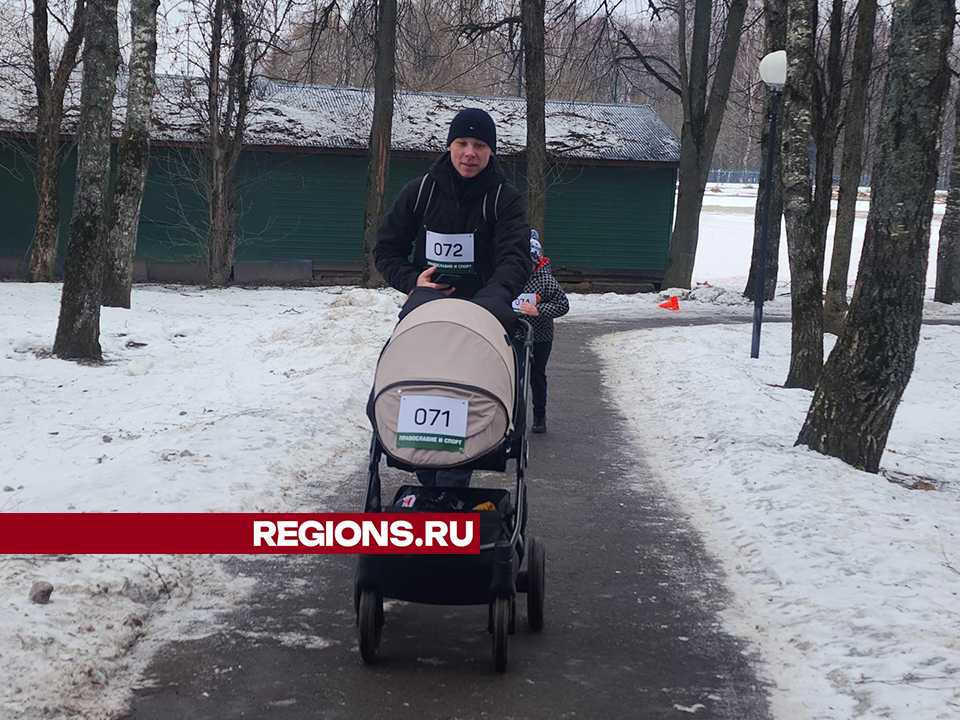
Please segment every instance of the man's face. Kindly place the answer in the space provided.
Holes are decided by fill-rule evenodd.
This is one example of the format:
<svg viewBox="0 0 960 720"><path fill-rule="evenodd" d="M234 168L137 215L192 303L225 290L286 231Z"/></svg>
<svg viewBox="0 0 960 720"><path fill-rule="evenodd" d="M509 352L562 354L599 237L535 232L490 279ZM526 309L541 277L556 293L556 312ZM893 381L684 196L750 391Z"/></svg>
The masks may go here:
<svg viewBox="0 0 960 720"><path fill-rule="evenodd" d="M484 142L478 139L465 137L454 140L450 145L451 161L454 167L463 178L473 178L486 168L492 154L491 148Z"/></svg>

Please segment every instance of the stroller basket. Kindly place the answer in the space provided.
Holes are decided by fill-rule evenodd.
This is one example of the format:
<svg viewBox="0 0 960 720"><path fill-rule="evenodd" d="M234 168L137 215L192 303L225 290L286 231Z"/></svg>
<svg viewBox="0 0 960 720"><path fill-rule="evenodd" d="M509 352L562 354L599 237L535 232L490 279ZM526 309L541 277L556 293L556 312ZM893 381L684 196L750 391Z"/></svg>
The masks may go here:
<svg viewBox="0 0 960 720"><path fill-rule="evenodd" d="M390 596L402 600L436 604L470 605L489 603L493 568L492 559L495 543L510 540L513 510L509 491L502 489L472 488L435 488L405 485L398 489L391 507L384 509L390 513L415 513L419 512L470 513L477 516L480 545L489 548L476 555L366 555L360 557L358 581L363 585L376 587ZM476 507L489 507L493 509L476 511Z"/></svg>
<svg viewBox="0 0 960 720"><path fill-rule="evenodd" d="M458 488L454 489L404 485L399 488L388 512L436 512L451 513L478 512L479 528L479 541L482 546L494 543L499 540L510 540L509 522L513 512L509 490L501 489L473 488Z"/></svg>

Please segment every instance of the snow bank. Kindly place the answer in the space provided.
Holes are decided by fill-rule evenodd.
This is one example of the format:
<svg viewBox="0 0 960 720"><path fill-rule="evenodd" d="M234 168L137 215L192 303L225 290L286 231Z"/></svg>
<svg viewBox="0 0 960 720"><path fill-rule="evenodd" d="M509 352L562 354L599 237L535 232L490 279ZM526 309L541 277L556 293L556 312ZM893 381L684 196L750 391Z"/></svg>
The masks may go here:
<svg viewBox="0 0 960 720"><path fill-rule="evenodd" d="M136 287L133 311L104 308L101 339L106 361L102 367L63 362L49 357L58 315L59 286L0 284L8 313L0 340L4 415L0 452L11 461L3 481L19 490L0 496L4 509L23 512L305 511L336 484L327 469L332 454L369 443L368 431L362 411L376 357L396 318L399 294L393 292L235 289L216 291Z"/></svg>
<svg viewBox="0 0 960 720"><path fill-rule="evenodd" d="M781 720L849 720L856 717L946 719L960 715L960 654L958 594L960 586L960 390L960 327L923 327L916 368L897 415L879 477L794 445L812 393L781 388L789 365L790 325L765 325L760 360L749 360L750 329L748 325L661 329L611 335L597 342L609 395L626 418L657 483L666 483L724 565L735 600L725 616L729 631L752 640L759 647L773 688L774 715Z"/></svg>
<svg viewBox="0 0 960 720"><path fill-rule="evenodd" d="M59 309L60 285L0 283L0 305L10 309L0 317L0 509L4 512L165 512L314 511L324 509L330 495L363 458L370 436L363 410L379 350L394 325L401 295L392 291L236 289L214 291L183 287L136 286L131 310L104 309L101 326L105 365L91 366L50 358ZM0 678L0 717L111 717L120 712L137 674L149 659L155 636L167 641L216 629L214 611L225 611L242 601L250 582L223 571L222 558L207 556L5 556L0 559ZM30 603L27 593L35 580L49 581L55 588L49 605Z"/></svg>

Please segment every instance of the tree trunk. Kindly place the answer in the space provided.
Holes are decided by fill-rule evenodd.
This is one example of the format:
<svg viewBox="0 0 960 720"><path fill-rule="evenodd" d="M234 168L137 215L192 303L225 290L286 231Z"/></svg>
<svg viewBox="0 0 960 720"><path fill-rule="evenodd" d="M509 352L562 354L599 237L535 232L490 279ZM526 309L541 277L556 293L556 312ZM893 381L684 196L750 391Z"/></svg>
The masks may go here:
<svg viewBox="0 0 960 720"><path fill-rule="evenodd" d="M837 215L833 249L824 305L824 325L828 332L839 334L848 306L846 297L859 182L862 171L862 154L867 106L867 92L870 79L877 8L877 0L860 0L858 7L859 18L844 127L843 146Z"/></svg>
<svg viewBox="0 0 960 720"><path fill-rule="evenodd" d="M681 160L678 172L678 187L676 215L673 233L671 237L667 271L662 282L662 288L689 288L691 283L699 232L699 218L704 196L708 171L696 141L686 139L689 131L685 127L682 132L681 153Z"/></svg>
<svg viewBox="0 0 960 720"><path fill-rule="evenodd" d="M251 43L249 21L244 9L243 0L215 0L211 20L211 37L209 49L208 103L210 167L208 194L209 228L207 262L208 279L213 286L225 285L231 278L237 240L237 206L235 172L244 142L245 123L249 110L253 68L249 67L248 52ZM221 79L220 61L223 48L223 23L225 14L229 22L229 37L232 50L225 81Z"/></svg>
<svg viewBox="0 0 960 720"><path fill-rule="evenodd" d="M813 130L816 150L815 186L813 200L814 226L818 242L825 247L827 233L831 214L834 160L840 121L840 110L843 91L842 52L842 29L843 0L833 0L829 24L830 29L828 54L825 68L815 74L815 100Z"/></svg>
<svg viewBox="0 0 960 720"><path fill-rule="evenodd" d="M954 12L952 0L898 0L894 5L889 67L874 156L872 204L867 223L863 254L848 317L822 375L797 442L869 472L877 472L898 404L912 373L921 324L942 115L949 82L947 52L951 42Z"/></svg>
<svg viewBox="0 0 960 720"><path fill-rule="evenodd" d="M234 258L236 224L235 207L233 201L233 188L228 173L219 168L220 172L215 173L216 178L210 199L210 217L208 260L208 280L212 286L223 286L229 282Z"/></svg>
<svg viewBox="0 0 960 720"><path fill-rule="evenodd" d="M784 98L783 159L784 205L791 276L792 336L790 370L784 386L813 389L822 370L823 358L822 315L822 285L823 249L817 240L813 212L809 152L812 122L812 80L814 41L813 29L816 25L816 0L788 0L788 36L787 40L788 72Z"/></svg>
<svg viewBox="0 0 960 720"><path fill-rule="evenodd" d="M110 160L110 137L118 55L117 0L89 0L84 40L80 119L78 130L78 160L77 183L65 264L60 316L53 351L60 358L102 359L99 337L100 301Z"/></svg>
<svg viewBox="0 0 960 720"><path fill-rule="evenodd" d="M149 164L151 115L156 86L155 65L157 48L156 29L156 18L159 0L131 0L131 29L132 45L127 93L127 116L118 149L117 172L109 222L105 255L102 302L104 306L129 308L133 276L133 265L142 197Z"/></svg>
<svg viewBox="0 0 960 720"><path fill-rule="evenodd" d="M668 253L667 266L662 285L668 287L690 288L698 243L699 220L706 183L728 97L748 0L731 0L708 99L707 92L709 69L710 26L713 8L711 0L697 0L689 67L686 60L685 16L684 3L678 6L680 25L679 41L681 86L680 90L684 114L684 124L681 133L681 159L678 177L678 198L676 219Z"/></svg>
<svg viewBox="0 0 960 720"><path fill-rule="evenodd" d="M743 297L753 300L760 246L762 218L761 201L769 182L772 194L770 199L764 294L765 300L772 300L775 295L779 265L780 239L783 213L782 154L777 152L774 159L773 178L766 178L766 164L762 160L769 151L769 115L771 95L767 90L761 117L761 158L757 205L755 210L753 246L750 269ZM786 8L783 0L764 0L765 33L765 54L784 48L786 44Z"/></svg>
<svg viewBox="0 0 960 720"><path fill-rule="evenodd" d="M51 73L48 34L48 0L34 0L33 7L32 67L38 109L37 132L37 160L35 182L37 197L37 214L34 237L28 268L28 280L32 282L48 282L53 280L59 239L59 206L60 138L64 96L71 73L75 66L84 31L84 0L77 0L71 25L64 44L58 66L52 78Z"/></svg>
<svg viewBox="0 0 960 720"><path fill-rule="evenodd" d="M229 237L233 231L233 222L224 216L229 214L229 199L224 200L223 185L223 131L220 119L221 86L220 69L223 39L223 17L225 10L225 0L214 0L214 5L210 16L211 34L209 48L207 88L208 93L206 115L209 126L208 150L209 154L207 197L208 206L207 271L208 281L214 285L224 285L230 274L225 279L221 258L224 244L229 242Z"/></svg>
<svg viewBox="0 0 960 720"><path fill-rule="evenodd" d="M544 22L545 0L521 0L523 49L525 57L526 103L527 109L526 172L527 189L526 214L528 224L546 236L547 183L548 167L545 134L545 106L546 96L545 85Z"/></svg>
<svg viewBox="0 0 960 720"><path fill-rule="evenodd" d="M62 114L62 97L59 103L52 102L42 110L37 126L37 159L36 172L37 212L34 240L29 262L28 277L29 282L53 282L59 237L59 209L60 133Z"/></svg>
<svg viewBox="0 0 960 720"><path fill-rule="evenodd" d="M394 98L396 86L396 37L397 7L396 0L379 0L376 42L374 111L369 146L369 151L362 274L361 281L364 287L380 286L382 280L376 268L373 252L379 227L382 219L391 151Z"/></svg>
<svg viewBox="0 0 960 720"><path fill-rule="evenodd" d="M958 92L955 114L955 128L950 173L950 181L944 217L941 224L937 259L935 301L950 304L960 301L960 92Z"/></svg>
<svg viewBox="0 0 960 720"><path fill-rule="evenodd" d="M815 186L813 198L813 223L820 261L819 275L821 328L823 327L822 293L823 289L823 265L825 261L825 247L832 207L833 180L836 148L839 134L841 100L843 92L842 49L842 30L843 0L833 0L829 24L830 30L828 54L825 68L814 77L816 94L813 130L817 151L816 155Z"/></svg>

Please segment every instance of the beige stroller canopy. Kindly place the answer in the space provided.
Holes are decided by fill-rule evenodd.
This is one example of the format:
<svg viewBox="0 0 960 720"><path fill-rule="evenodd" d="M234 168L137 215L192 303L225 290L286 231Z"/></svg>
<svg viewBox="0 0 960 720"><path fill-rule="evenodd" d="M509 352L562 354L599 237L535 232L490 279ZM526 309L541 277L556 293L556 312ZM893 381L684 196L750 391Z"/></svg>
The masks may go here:
<svg viewBox="0 0 960 720"><path fill-rule="evenodd" d="M414 310L397 325L378 362L374 387L374 411L377 429L383 449L397 459L419 468L450 467L469 463L495 448L508 432L512 432L515 394L515 360L512 346L501 323L487 310L467 300L448 298L427 303Z"/></svg>

